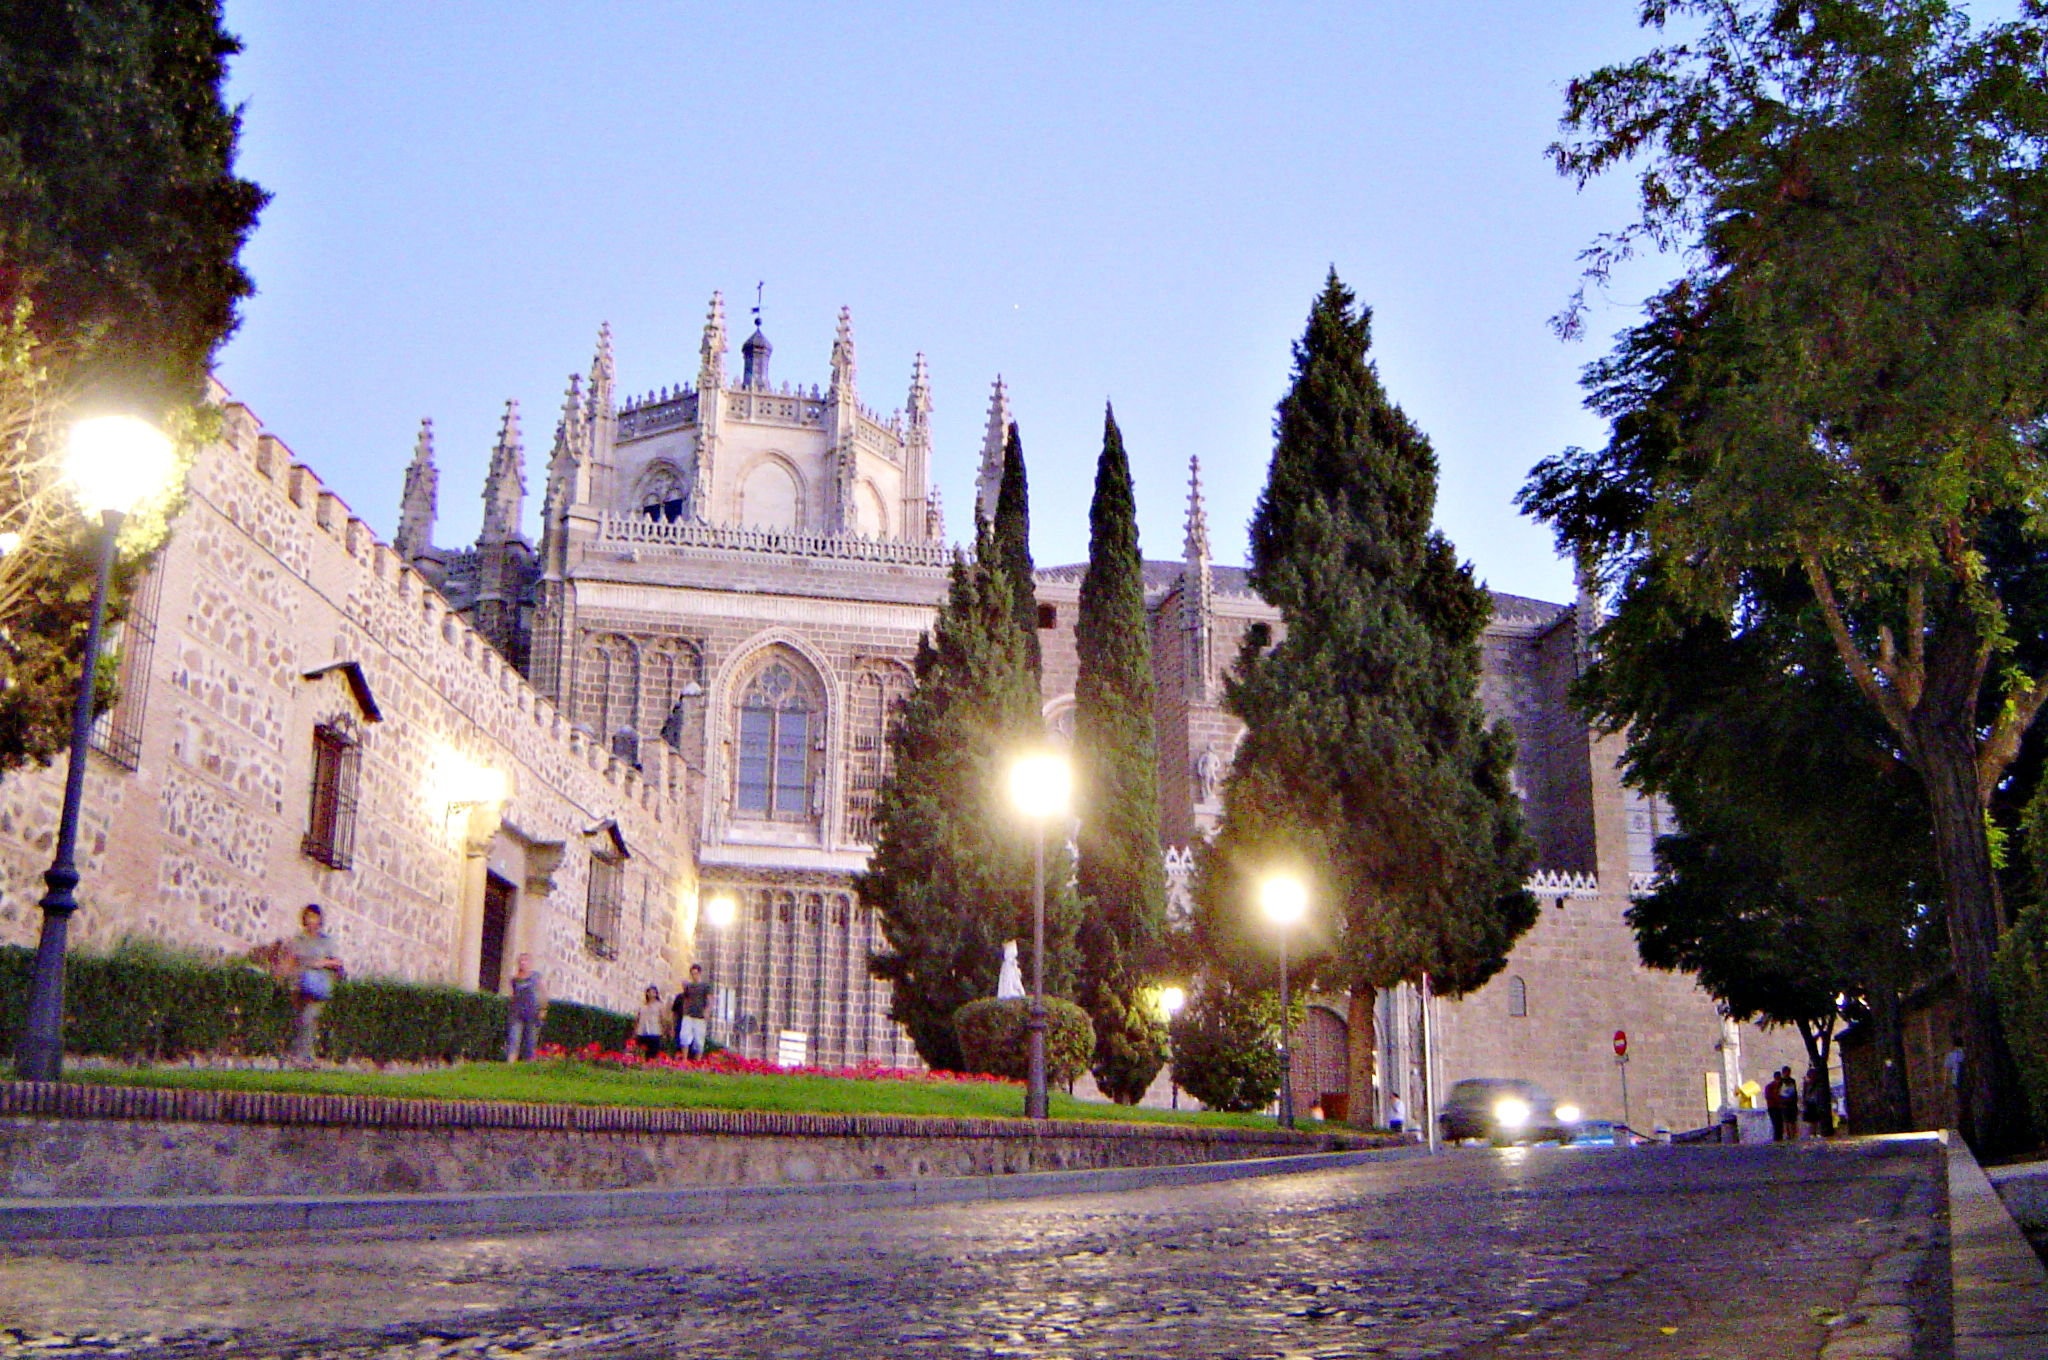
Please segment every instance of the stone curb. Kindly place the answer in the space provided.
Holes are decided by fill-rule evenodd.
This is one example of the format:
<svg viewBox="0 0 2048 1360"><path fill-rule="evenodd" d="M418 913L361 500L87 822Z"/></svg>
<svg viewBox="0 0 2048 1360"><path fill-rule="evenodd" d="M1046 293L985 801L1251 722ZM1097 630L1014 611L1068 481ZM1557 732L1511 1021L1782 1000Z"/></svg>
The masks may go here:
<svg viewBox="0 0 2048 1360"><path fill-rule="evenodd" d="M978 1137L1013 1139L1090 1138L1129 1132L1190 1142L1263 1145L1332 1151L1368 1147L1387 1135L1300 1132L1274 1128L1078 1120L1030 1120L870 1114L815 1114L695 1108L629 1107L84 1084L0 1081L0 1117L92 1118L283 1125L406 1128L478 1128L663 1134L682 1133L829 1137Z"/></svg>
<svg viewBox="0 0 2048 1360"><path fill-rule="evenodd" d="M2048 1272L1961 1138L1952 1131L1945 1133L1955 1360L2048 1360Z"/></svg>
<svg viewBox="0 0 2048 1360"><path fill-rule="evenodd" d="M422 1226L531 1228L576 1226L612 1220L645 1219L742 1221L979 1201L1123 1191L1309 1172L1429 1154L1418 1146L1162 1166L804 1185L701 1187L682 1189L283 1197L228 1197L97 1200L0 1200L0 1240L72 1239L307 1230L338 1230Z"/></svg>

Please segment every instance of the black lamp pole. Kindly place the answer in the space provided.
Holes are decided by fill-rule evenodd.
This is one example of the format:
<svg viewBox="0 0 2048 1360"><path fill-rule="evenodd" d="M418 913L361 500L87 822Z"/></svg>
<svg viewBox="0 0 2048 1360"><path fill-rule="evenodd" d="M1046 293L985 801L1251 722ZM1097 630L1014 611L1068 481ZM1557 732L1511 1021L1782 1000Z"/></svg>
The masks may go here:
<svg viewBox="0 0 2048 1360"><path fill-rule="evenodd" d="M77 831L92 731L95 681L106 600L119 530L125 516L117 510L104 510L95 589L74 709L65 792L53 862L44 875L48 889L41 901L43 916L24 1028L16 1044L17 1076L28 1081L53 1082L60 1078L63 1052L62 1034L64 969L69 920L77 905L74 892L80 878L75 862Z"/></svg>
<svg viewBox="0 0 2048 1360"><path fill-rule="evenodd" d="M1045 1041L1047 1021L1043 987L1044 921L1044 817L1035 818L1034 856L1033 981L1031 1003L1027 1018L1028 1052L1027 1118L1044 1120L1049 1117Z"/></svg>
<svg viewBox="0 0 2048 1360"><path fill-rule="evenodd" d="M1279 933L1280 971L1280 1042L1283 1061L1283 1076L1279 1105L1279 1123L1290 1130L1296 1126L1292 1087L1291 1045L1289 1041L1289 1022L1290 1012L1286 930L1283 924Z"/></svg>

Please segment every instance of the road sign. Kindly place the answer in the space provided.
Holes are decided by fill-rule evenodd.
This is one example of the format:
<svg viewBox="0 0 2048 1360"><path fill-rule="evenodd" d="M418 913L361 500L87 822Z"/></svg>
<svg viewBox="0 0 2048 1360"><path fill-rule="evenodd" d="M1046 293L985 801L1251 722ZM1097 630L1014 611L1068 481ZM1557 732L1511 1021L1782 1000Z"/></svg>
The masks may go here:
<svg viewBox="0 0 2048 1360"><path fill-rule="evenodd" d="M1619 1058L1626 1058L1628 1051L1628 1038L1626 1032L1618 1029L1614 1034L1613 1042L1615 1054Z"/></svg>

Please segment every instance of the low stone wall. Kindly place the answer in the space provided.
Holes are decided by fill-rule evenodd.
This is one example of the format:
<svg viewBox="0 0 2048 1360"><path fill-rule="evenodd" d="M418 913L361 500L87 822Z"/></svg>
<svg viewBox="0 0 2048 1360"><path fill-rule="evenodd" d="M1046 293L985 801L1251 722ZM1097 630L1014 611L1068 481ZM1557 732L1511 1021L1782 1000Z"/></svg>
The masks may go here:
<svg viewBox="0 0 2048 1360"><path fill-rule="evenodd" d="M111 1087L0 1082L0 1197L47 1198L586 1190L857 1181L1210 1162L1366 1148L1399 1142L1388 1136L1289 1133L1276 1130L1055 1121L1034 1125L1024 1121L622 1108Z"/></svg>

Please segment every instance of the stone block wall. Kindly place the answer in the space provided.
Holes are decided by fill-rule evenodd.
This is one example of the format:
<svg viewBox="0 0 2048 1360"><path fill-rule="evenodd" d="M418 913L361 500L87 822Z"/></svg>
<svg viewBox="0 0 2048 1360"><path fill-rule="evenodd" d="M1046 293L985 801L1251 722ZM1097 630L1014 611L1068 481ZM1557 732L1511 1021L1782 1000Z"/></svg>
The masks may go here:
<svg viewBox="0 0 2048 1360"><path fill-rule="evenodd" d="M521 948L535 952L556 996L624 1008L647 981L670 979L688 948L695 884L679 767L659 760L635 770L586 740L416 574L243 407L228 406L223 438L198 456L169 542L152 570L160 575L155 646L148 674L122 698L143 733L133 770L95 756L87 780L76 944L102 949L129 935L231 954L295 932L299 907L317 900L352 972L478 985L485 930L502 931L502 961ZM0 786L0 940L31 942L61 787L61 768L12 774ZM316 725L344 728L355 741L360 773L352 843L337 869L308 854ZM620 921L606 958L586 946L589 869L609 822L626 848ZM507 795L501 803L455 807L466 771L495 770ZM488 928L483 897L493 874L507 892Z"/></svg>

